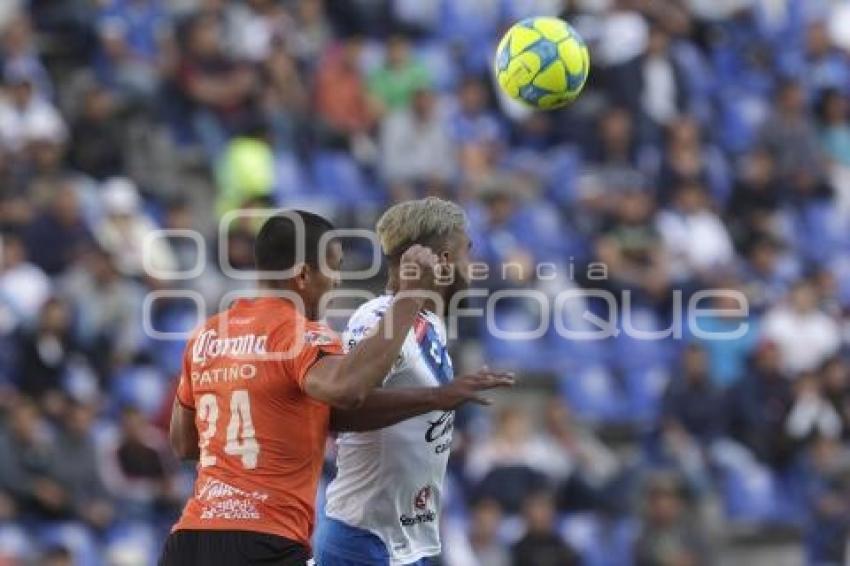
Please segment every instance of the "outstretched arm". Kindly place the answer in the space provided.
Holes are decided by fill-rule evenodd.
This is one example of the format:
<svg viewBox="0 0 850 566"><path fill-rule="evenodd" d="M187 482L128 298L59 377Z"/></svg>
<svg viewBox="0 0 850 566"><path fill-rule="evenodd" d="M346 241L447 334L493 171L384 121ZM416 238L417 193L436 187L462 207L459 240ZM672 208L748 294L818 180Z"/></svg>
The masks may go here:
<svg viewBox="0 0 850 566"><path fill-rule="evenodd" d="M482 370L474 374L463 376L446 385L438 387L379 389L372 391L361 406L355 409L346 410L336 409L331 413L331 429L337 431L349 431L360 432L384 428L418 415L434 411L454 409L468 401L483 405L489 405L490 401L481 396L481 392L492 389L512 386L514 382L513 375L509 373Z"/></svg>

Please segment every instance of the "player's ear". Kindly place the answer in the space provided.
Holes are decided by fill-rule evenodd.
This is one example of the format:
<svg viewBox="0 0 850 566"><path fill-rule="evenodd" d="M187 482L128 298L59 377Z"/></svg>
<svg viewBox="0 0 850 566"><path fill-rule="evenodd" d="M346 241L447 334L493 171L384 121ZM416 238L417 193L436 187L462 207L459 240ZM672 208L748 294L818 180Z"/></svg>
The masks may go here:
<svg viewBox="0 0 850 566"><path fill-rule="evenodd" d="M298 263L293 266L293 280L297 289L302 291L309 287L309 269L306 263Z"/></svg>

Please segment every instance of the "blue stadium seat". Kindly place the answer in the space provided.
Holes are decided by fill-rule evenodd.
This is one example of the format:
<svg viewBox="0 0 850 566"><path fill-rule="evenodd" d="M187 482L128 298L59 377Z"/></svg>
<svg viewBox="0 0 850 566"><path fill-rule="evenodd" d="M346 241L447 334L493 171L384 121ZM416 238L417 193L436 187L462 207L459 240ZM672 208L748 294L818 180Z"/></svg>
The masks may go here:
<svg viewBox="0 0 850 566"><path fill-rule="evenodd" d="M635 521L619 519L607 522L598 515L590 513L579 513L565 516L560 524L559 532L569 545L580 554L583 566L620 566L632 563L632 550L637 533Z"/></svg>
<svg viewBox="0 0 850 566"><path fill-rule="evenodd" d="M156 416L161 410L166 401L166 397L171 391L168 377L152 366L132 366L125 369L113 378L111 396L112 400L119 406L128 405L138 408L149 418Z"/></svg>
<svg viewBox="0 0 850 566"><path fill-rule="evenodd" d="M0 526L0 557L0 561L4 560L10 560L10 564L23 563L28 563L35 559L33 543L23 526L13 523L6 523Z"/></svg>
<svg viewBox="0 0 850 566"><path fill-rule="evenodd" d="M649 423L658 417L662 397L670 378L670 374L666 366L660 365L655 367L637 368L626 371L624 375L625 387L629 409L628 414L637 421Z"/></svg>
<svg viewBox="0 0 850 566"><path fill-rule="evenodd" d="M276 153L275 158L275 181L273 190L273 194L276 203L280 204L286 199L296 195L310 194L313 191L308 177L305 173L297 156L289 152L281 151Z"/></svg>
<svg viewBox="0 0 850 566"><path fill-rule="evenodd" d="M782 519L782 507L779 502L782 495L778 488L776 479L769 468L753 461L749 465L740 467L729 467L724 471L722 486L726 513L730 520L745 523L776 522Z"/></svg>
<svg viewBox="0 0 850 566"><path fill-rule="evenodd" d="M77 522L60 522L58 523L44 523L35 528L36 536L43 548L49 548L55 546L60 546L70 550L74 558L74 565L79 566L96 566L101 564L97 542L91 531Z"/></svg>
<svg viewBox="0 0 850 566"><path fill-rule="evenodd" d="M313 158L312 169L312 175L317 191L322 194L333 198L349 207L357 208L369 204L376 204L380 202L377 191L368 183L358 165L348 153L340 152L320 152Z"/></svg>
<svg viewBox="0 0 850 566"><path fill-rule="evenodd" d="M623 422L627 420L627 414L628 405L613 375L604 366L596 365L589 365L573 368L562 374L559 383L560 388L567 401L576 414L583 419L593 422L606 423Z"/></svg>
<svg viewBox="0 0 850 566"><path fill-rule="evenodd" d="M432 85L436 90L444 92L453 90L458 82L459 74L458 69L453 60L453 55L450 48L444 43L438 42L426 42L417 46L415 52L415 58L421 62L428 70L431 78Z"/></svg>

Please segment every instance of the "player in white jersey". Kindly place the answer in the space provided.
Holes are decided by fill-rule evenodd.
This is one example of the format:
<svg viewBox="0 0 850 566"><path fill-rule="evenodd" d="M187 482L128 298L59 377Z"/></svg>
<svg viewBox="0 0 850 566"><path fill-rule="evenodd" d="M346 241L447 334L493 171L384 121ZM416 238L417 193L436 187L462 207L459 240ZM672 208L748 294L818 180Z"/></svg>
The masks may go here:
<svg viewBox="0 0 850 566"><path fill-rule="evenodd" d="M402 566L428 564L428 558L440 554L439 517L443 483L452 440L454 411L436 409L447 404L436 404L428 398L453 382L453 367L447 351L443 306L450 304L451 297L468 286L469 242L465 213L457 204L434 198L402 203L391 208L378 221L377 232L390 266L388 293L362 305L351 318L344 336L345 347L351 347L375 329L392 300L392 294L404 274L399 272L399 258L412 244L428 245L439 258L446 280L438 300L427 303L405 341L397 361L383 383L383 391L398 396L403 389L422 400L420 414L409 413L411 418L378 430L342 433L338 439L338 474L328 487L325 516L320 522L315 542L315 555L319 566ZM511 376L484 371L457 379L480 384L487 381L498 387L511 384ZM336 429L374 429L377 423L359 421L356 427L346 421L345 413L338 411L331 420ZM377 419L392 416L382 404L374 401L371 407Z"/></svg>

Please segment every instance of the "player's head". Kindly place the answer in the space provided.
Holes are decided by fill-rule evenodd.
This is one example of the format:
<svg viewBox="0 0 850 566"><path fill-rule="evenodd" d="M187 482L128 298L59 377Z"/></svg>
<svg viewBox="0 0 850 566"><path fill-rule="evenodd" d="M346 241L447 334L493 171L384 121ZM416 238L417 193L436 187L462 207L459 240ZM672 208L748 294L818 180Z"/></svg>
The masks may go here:
<svg viewBox="0 0 850 566"><path fill-rule="evenodd" d="M391 285L397 283L398 271L401 256L407 249L416 244L427 246L439 257L446 276L440 279L445 281L443 296L448 299L454 293L467 287L469 279L469 252L471 244L467 229L467 218L461 207L452 202L433 197L410 201L395 205L386 211L378 221L376 229L383 252L389 259L391 271Z"/></svg>
<svg viewBox="0 0 850 566"><path fill-rule="evenodd" d="M261 273L263 285L268 288L291 290L298 294L304 302L305 315L312 320L318 317L318 306L323 295L339 284L339 270L342 260L342 249L339 241L326 235L334 230L333 224L319 215L298 210L284 210L269 218L260 229L255 242L255 257L256 269Z"/></svg>

